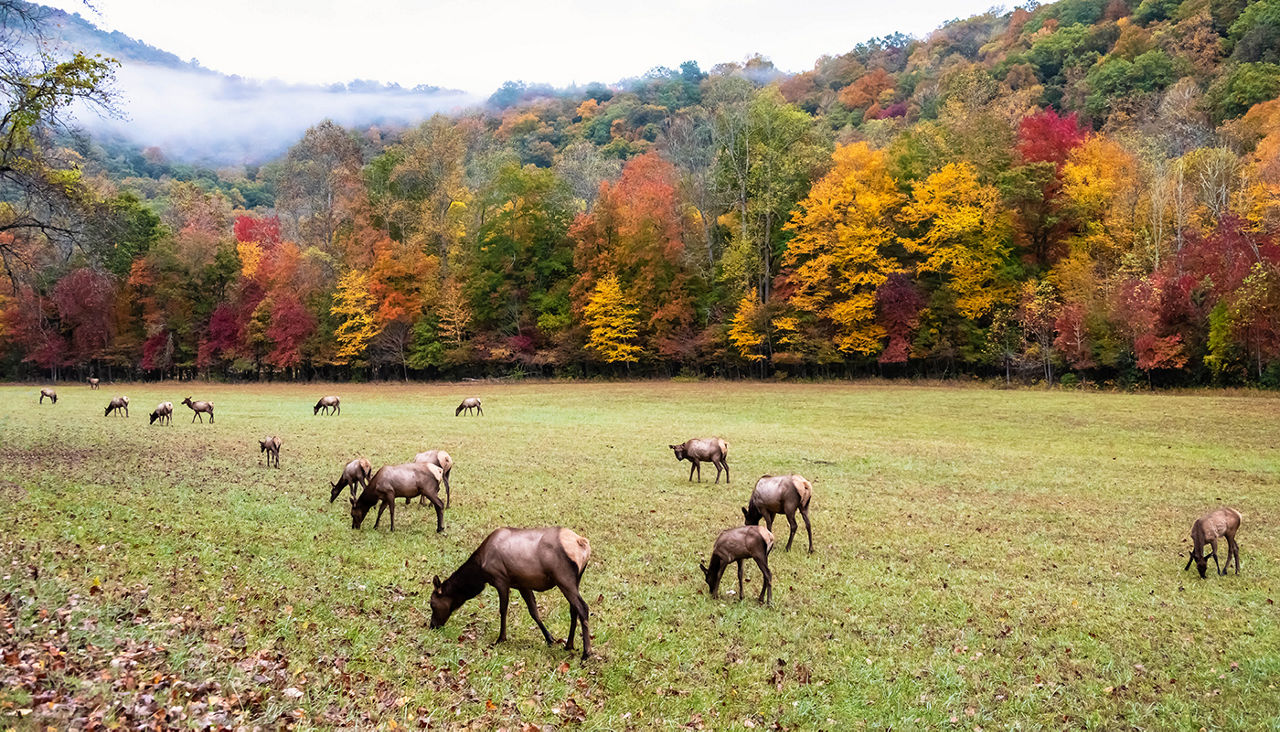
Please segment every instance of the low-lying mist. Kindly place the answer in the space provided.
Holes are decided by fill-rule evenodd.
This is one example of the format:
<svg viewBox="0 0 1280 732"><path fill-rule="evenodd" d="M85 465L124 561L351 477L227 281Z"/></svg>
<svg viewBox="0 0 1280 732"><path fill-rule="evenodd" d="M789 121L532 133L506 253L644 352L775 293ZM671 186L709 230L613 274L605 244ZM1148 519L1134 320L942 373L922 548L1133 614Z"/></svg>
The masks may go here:
<svg viewBox="0 0 1280 732"><path fill-rule="evenodd" d="M213 165L257 163L274 158L300 139L307 128L327 118L346 126L366 126L372 124L411 124L439 112L452 112L481 101L478 97L455 91L431 89L402 89L369 83L320 87L248 80L201 70L177 69L127 61L118 69L116 82L118 117L105 116L90 110L79 110L75 123L91 132L115 132L142 146L157 146L172 160Z"/></svg>

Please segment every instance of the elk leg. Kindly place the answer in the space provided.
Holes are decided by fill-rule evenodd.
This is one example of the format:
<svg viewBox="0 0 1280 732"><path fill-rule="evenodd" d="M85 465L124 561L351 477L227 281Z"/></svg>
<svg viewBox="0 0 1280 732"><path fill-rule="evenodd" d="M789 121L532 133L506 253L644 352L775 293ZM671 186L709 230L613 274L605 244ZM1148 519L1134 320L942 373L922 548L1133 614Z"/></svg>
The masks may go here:
<svg viewBox="0 0 1280 732"><path fill-rule="evenodd" d="M388 501L382 501L379 506L378 514L377 515L374 528L377 529L384 511L387 507ZM394 509L394 498L390 502L393 511Z"/></svg>
<svg viewBox="0 0 1280 732"><path fill-rule="evenodd" d="M1195 552L1194 550L1190 553L1186 564L1184 567L1184 572L1189 569L1195 557Z"/></svg>
<svg viewBox="0 0 1280 732"><path fill-rule="evenodd" d="M429 499L434 507L437 517L437 533L442 533L444 530L443 518L444 508L444 504L439 500L438 495L433 495L429 497Z"/></svg>
<svg viewBox="0 0 1280 732"><path fill-rule="evenodd" d="M808 550L810 554L813 553L813 547L811 526L807 506L800 509L801 514L804 520L805 525L808 538L809 548Z"/></svg>
<svg viewBox="0 0 1280 732"><path fill-rule="evenodd" d="M740 558L736 561L737 566L738 584L738 600L741 601L743 597L744 587L744 559Z"/></svg>
<svg viewBox="0 0 1280 732"><path fill-rule="evenodd" d="M481 406L477 406L476 408L480 417L483 415L483 410Z"/></svg>
<svg viewBox="0 0 1280 732"><path fill-rule="evenodd" d="M584 661L590 654L590 634L588 624L589 609L575 585L562 586L562 590L570 604L572 614L571 621L570 637L566 642L566 650L572 650L573 619L575 618L582 628L582 642L583 648L581 657Z"/></svg>
<svg viewBox="0 0 1280 732"><path fill-rule="evenodd" d="M446 508L451 507L451 489L447 472L444 476L444 484L446 491Z"/></svg>
<svg viewBox="0 0 1280 732"><path fill-rule="evenodd" d="M693 477L696 464L692 459L690 461L689 483L693 481Z"/></svg>
<svg viewBox="0 0 1280 732"><path fill-rule="evenodd" d="M764 517L767 529L772 533L772 527L774 520L775 514L766 510L764 513Z"/></svg>
<svg viewBox="0 0 1280 732"><path fill-rule="evenodd" d="M1234 557L1235 565L1235 574L1238 575L1239 571L1239 556L1238 545L1233 537L1228 537L1230 552ZM1228 567L1230 567L1230 561L1228 561Z"/></svg>
<svg viewBox="0 0 1280 732"><path fill-rule="evenodd" d="M772 576L767 564L767 555L760 557L753 557L762 573L762 579L763 585L758 601L763 604L771 605L772 593ZM767 593L767 603L766 600L766 591Z"/></svg>
<svg viewBox="0 0 1280 732"><path fill-rule="evenodd" d="M717 473L716 480L716 484L720 483L719 482L722 470L719 461L713 461L713 465L716 467Z"/></svg>
<svg viewBox="0 0 1280 732"><path fill-rule="evenodd" d="M721 464L724 466L726 484L727 483L731 482L730 477L729 469L727 463L727 457L721 457Z"/></svg>
<svg viewBox="0 0 1280 732"><path fill-rule="evenodd" d="M496 586L499 595L500 629L496 642L500 643L506 641L506 634L507 614L509 603L509 588L504 586Z"/></svg>
<svg viewBox="0 0 1280 732"><path fill-rule="evenodd" d="M792 544L793 539L798 527L794 514L794 512L785 515L788 522L790 531L787 545L786 546L786 551L789 552Z"/></svg>
<svg viewBox="0 0 1280 732"><path fill-rule="evenodd" d="M1212 548L1212 557L1215 562L1215 566L1218 571L1218 574L1226 574L1221 571L1221 567L1218 559L1216 555L1216 538L1215 540L1211 540L1210 544Z"/></svg>
<svg viewBox="0 0 1280 732"><path fill-rule="evenodd" d="M520 592L525 601L531 616L544 636L546 642L549 646L554 643L554 639L541 619L534 594L532 590L522 589Z"/></svg>
<svg viewBox="0 0 1280 732"><path fill-rule="evenodd" d="M394 533L394 524L395 504L394 497L387 503L389 504L390 520L390 531Z"/></svg>

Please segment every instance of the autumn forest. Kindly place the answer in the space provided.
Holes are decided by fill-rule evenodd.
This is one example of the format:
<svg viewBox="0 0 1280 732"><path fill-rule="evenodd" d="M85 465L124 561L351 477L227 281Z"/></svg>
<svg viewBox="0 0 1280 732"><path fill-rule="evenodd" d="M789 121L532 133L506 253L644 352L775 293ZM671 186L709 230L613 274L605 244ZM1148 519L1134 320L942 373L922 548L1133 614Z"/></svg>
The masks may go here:
<svg viewBox="0 0 1280 732"><path fill-rule="evenodd" d="M978 377L1024 382L1142 385L1280 384L1280 0L1063 0L951 21L924 39L896 36L868 40L797 75L782 72L761 56L704 70L691 62L614 84L565 89L509 82L479 107L412 126L348 129L320 121L277 160L217 169L168 159L164 151L94 137L63 122L74 105L110 106L110 59L26 57L9 52L40 27L30 5L5 3L3 83L9 109L0 126L0 260L0 373L10 378L450 378L487 375L805 377Z"/></svg>

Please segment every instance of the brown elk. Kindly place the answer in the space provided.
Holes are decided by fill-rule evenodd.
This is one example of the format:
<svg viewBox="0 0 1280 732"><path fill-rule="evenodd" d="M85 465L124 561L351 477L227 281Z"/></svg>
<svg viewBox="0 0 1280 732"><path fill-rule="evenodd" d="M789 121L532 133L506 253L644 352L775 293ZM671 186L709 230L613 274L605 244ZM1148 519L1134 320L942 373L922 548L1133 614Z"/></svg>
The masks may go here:
<svg viewBox="0 0 1280 732"><path fill-rule="evenodd" d="M772 530L773 521L777 513L785 514L790 527L790 532L785 551L790 550L797 528L795 514L798 509L804 520L809 542L809 553L813 552L811 525L808 512L813 487L809 481L798 475L772 476L766 475L759 479L752 493L747 506L742 508L746 525L756 525L764 517L767 529Z"/></svg>
<svg viewBox="0 0 1280 732"><path fill-rule="evenodd" d="M465 408L470 416L472 408L473 409L477 410L479 415L483 416L483 410L481 406L481 399L472 397L464 399L455 411L455 416L460 415Z"/></svg>
<svg viewBox="0 0 1280 732"><path fill-rule="evenodd" d="M1239 573L1239 552L1235 536L1242 520L1242 514L1233 508L1222 507L1197 519L1193 524L1191 534L1193 547L1184 571L1188 570L1194 560L1201 579L1206 577L1207 563L1208 556L1212 556L1219 574L1226 575L1234 556L1236 575ZM1226 570L1219 564L1216 552L1218 538L1226 538L1228 545L1228 554L1225 564ZM1211 555L1205 556L1203 549L1206 542L1211 548Z"/></svg>
<svg viewBox="0 0 1280 732"><path fill-rule="evenodd" d="M45 398L49 398L53 404L56 404L58 398L56 392L53 388L41 388L39 402L42 405Z"/></svg>
<svg viewBox="0 0 1280 732"><path fill-rule="evenodd" d="M450 472L453 466L453 462L450 455L446 452L442 450L431 450L417 454L414 459L415 463L429 463L440 467L443 477L443 482L446 492L446 508L451 507L451 501Z"/></svg>
<svg viewBox="0 0 1280 732"><path fill-rule="evenodd" d="M111 400L105 409L104 416L108 416L114 411L118 417L122 410L125 417L129 416L128 410L129 398L126 396L117 396Z"/></svg>
<svg viewBox="0 0 1280 732"><path fill-rule="evenodd" d="M158 404L155 410L150 415L150 420L149 425L159 421L163 424L171 424L173 408L173 403L165 401Z"/></svg>
<svg viewBox="0 0 1280 732"><path fill-rule="evenodd" d="M374 529L378 527L383 511L390 508L391 531L394 531L395 498L403 497L407 502L415 496L425 496L434 506L437 517L437 533L444 531L443 519L444 503L438 498L438 487L441 480L441 473L438 466L424 463L407 463L409 464L383 466L373 476L359 497L351 499L352 529L359 529L370 508L376 503L380 503Z"/></svg>
<svg viewBox="0 0 1280 732"><path fill-rule="evenodd" d="M448 579L433 578L434 589L430 601L432 611L431 628L441 628L459 607L482 592L486 585L494 585L499 597L500 627L497 643L506 641L506 623L510 589L516 589L521 594L533 619L542 633L547 644L552 645L555 641L540 617L534 594L558 587L570 605L570 629L565 644L566 650L572 650L576 625L581 623L583 647L581 658L586 659L590 654L589 610L580 593L579 585L591 554L589 541L569 529L558 527L519 529L499 528L487 536L471 556Z"/></svg>
<svg viewBox="0 0 1280 732"><path fill-rule="evenodd" d="M316 404L313 410L313 416L319 413L323 410L327 415L331 413L336 415L341 413L340 400L339 396L324 396Z"/></svg>
<svg viewBox="0 0 1280 732"><path fill-rule="evenodd" d="M90 377L87 381L91 390L98 390L100 387L100 381L98 378Z"/></svg>
<svg viewBox="0 0 1280 732"><path fill-rule="evenodd" d="M214 406L212 402L206 401L192 401L190 395L182 401L182 404L187 406L193 410L193 417L192 422L196 422L196 417L200 417L200 422L203 423L203 414L208 413L210 417L210 424L214 423Z"/></svg>
<svg viewBox="0 0 1280 732"><path fill-rule="evenodd" d="M279 468L279 453L282 442L277 436L272 436L260 440L260 453L266 453L266 464L269 468L274 463L275 467Z"/></svg>
<svg viewBox="0 0 1280 732"><path fill-rule="evenodd" d="M762 587L758 602L771 605L772 595L772 575L768 565L768 556L774 545L774 536L768 529L755 525L727 529L719 534L714 544L709 567L700 561L700 566L712 597L718 599L721 578L729 563L736 562L738 573L738 596L740 601L743 597L743 563L746 558L753 558L762 572Z"/></svg>
<svg viewBox="0 0 1280 732"><path fill-rule="evenodd" d="M349 488L351 496L354 500L357 494L357 485L362 488L367 487L372 472L370 462L364 458L358 458L347 463L337 483L331 483L331 504L344 488Z"/></svg>
<svg viewBox="0 0 1280 732"><path fill-rule="evenodd" d="M668 445L674 452L677 460L687 460L691 462L689 481L692 482L695 469L698 475L698 482L701 482L700 463L705 460L713 463L717 469L716 483L719 482L722 467L724 472L726 483L730 482L727 461L728 443L719 438L707 438L705 439L691 439L679 445Z"/></svg>

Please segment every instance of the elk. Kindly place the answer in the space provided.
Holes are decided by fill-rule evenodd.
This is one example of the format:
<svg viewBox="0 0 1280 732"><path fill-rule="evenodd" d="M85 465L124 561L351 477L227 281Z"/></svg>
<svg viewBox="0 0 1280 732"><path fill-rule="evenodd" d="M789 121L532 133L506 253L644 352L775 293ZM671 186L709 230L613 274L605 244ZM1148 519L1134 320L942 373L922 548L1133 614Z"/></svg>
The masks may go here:
<svg viewBox="0 0 1280 732"><path fill-rule="evenodd" d="M1242 520L1242 514L1233 508L1222 507L1197 519L1191 528L1192 549L1184 571L1188 570L1194 560L1201 579L1206 578L1207 562L1208 556L1212 556L1219 574L1226 575L1234 556L1236 574L1239 574L1239 551L1235 537ZM1219 563L1216 555L1217 539L1225 537L1228 542L1228 554L1224 568ZM1211 548L1211 554L1206 556L1203 549L1206 542Z"/></svg>
<svg viewBox="0 0 1280 732"><path fill-rule="evenodd" d="M277 436L270 436L259 441L260 447L260 453L266 453L266 465L269 467L274 462L275 467L279 468L279 453L282 442Z"/></svg>
<svg viewBox="0 0 1280 732"><path fill-rule="evenodd" d="M795 514L798 509L804 520L809 542L809 553L813 553L812 533L808 512L812 489L811 483L800 475L771 476L767 474L759 479L752 493L747 506L742 508L746 526L757 525L763 516L767 528L771 531L775 515L780 513L785 514L790 527L790 532L786 548L789 553L797 528Z"/></svg>
<svg viewBox="0 0 1280 732"><path fill-rule="evenodd" d="M771 605L772 595L772 575L768 565L768 556L775 543L774 536L768 529L755 525L727 529L719 534L714 544L709 566L699 563L712 598L718 599L721 578L729 563L737 562L739 600L743 599L743 563L746 558L753 558L762 572L763 583L758 603Z"/></svg>
<svg viewBox="0 0 1280 732"><path fill-rule="evenodd" d="M427 463L436 465L440 468L443 476L443 482L446 492L446 508L451 507L451 489L449 479L450 473L453 463L450 455L446 452L442 450L430 450L416 455L414 459L414 463Z"/></svg>
<svg viewBox="0 0 1280 732"><path fill-rule="evenodd" d="M366 459L361 457L347 463L337 483L331 483L331 504L344 489L349 487L351 498L355 498L357 494L357 484L362 488L367 487L372 472L370 462Z"/></svg>
<svg viewBox="0 0 1280 732"><path fill-rule="evenodd" d="M470 416L472 408L473 409L477 410L479 415L483 416L483 410L481 406L481 399L472 397L464 399L455 411L455 416L460 415L465 408Z"/></svg>
<svg viewBox="0 0 1280 732"><path fill-rule="evenodd" d="M118 417L122 409L124 416L129 417L128 409L129 399L127 396L117 396L111 400L105 409L104 416L110 415L114 411Z"/></svg>
<svg viewBox="0 0 1280 732"><path fill-rule="evenodd" d="M572 651L576 624L581 623L583 647L581 657L584 661L590 654L589 610L580 593L579 585L591 554L590 542L571 530L560 527L531 528L521 529L506 527L492 531L474 552L449 578L441 581L438 575L433 578L434 589L430 599L432 614L430 625L433 629L442 627L459 607L482 592L486 585L493 585L499 596L500 629L497 642L506 641L506 623L510 589L515 589L522 595L531 616L541 631L547 644L556 643L541 619L534 594L558 587L570 605L570 628L564 649Z"/></svg>
<svg viewBox="0 0 1280 732"><path fill-rule="evenodd" d="M159 421L163 424L171 424L172 419L173 403L165 401L158 404L155 410L150 415L150 420L149 425Z"/></svg>
<svg viewBox="0 0 1280 732"><path fill-rule="evenodd" d="M87 381L91 390L98 390L100 386L100 381L98 378L90 377Z"/></svg>
<svg viewBox="0 0 1280 732"><path fill-rule="evenodd" d="M340 405L340 398L337 396L324 396L316 404L313 410L313 416L319 413L323 410L327 415L331 413L335 414L340 414L341 410Z"/></svg>
<svg viewBox="0 0 1280 732"><path fill-rule="evenodd" d="M49 398L53 404L56 404L58 398L56 392L53 388L41 388L39 402L42 405L45 398Z"/></svg>
<svg viewBox="0 0 1280 732"><path fill-rule="evenodd" d="M210 416L210 424L214 423L214 405L212 402L200 401L192 401L190 395L182 401L182 404L187 406L193 410L193 417L192 422L195 423L197 415L200 419L203 424L203 413L208 413Z"/></svg>
<svg viewBox="0 0 1280 732"><path fill-rule="evenodd" d="M358 498L351 498L352 529L359 529L370 508L376 503L380 504L374 528L378 527L383 511L390 507L391 532L394 530L395 498L406 497L406 504L414 496L425 496L434 506L437 517L437 534L444 531L443 519L444 503L438 498L438 488L441 478L439 466L421 463L407 463L409 464L383 466L373 476Z"/></svg>
<svg viewBox="0 0 1280 732"><path fill-rule="evenodd" d="M726 483L730 482L727 460L728 443L719 438L708 438L704 439L691 439L679 445L669 445L678 461L687 460L691 462L689 481L692 482L695 469L698 475L698 482L701 482L700 463L704 461L712 462L717 468L716 484L719 482L722 467L724 472Z"/></svg>

